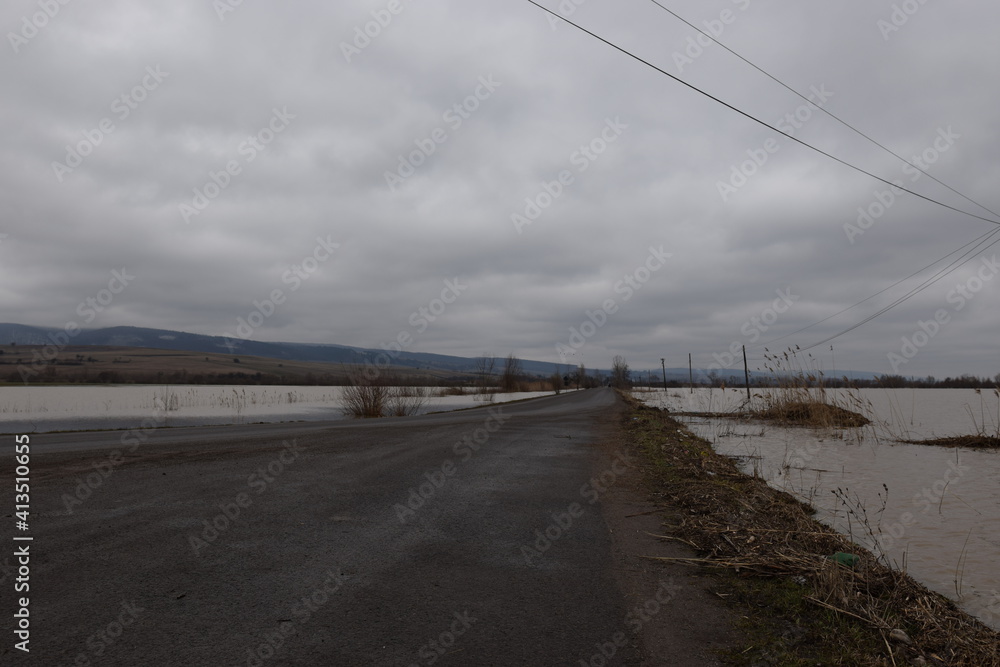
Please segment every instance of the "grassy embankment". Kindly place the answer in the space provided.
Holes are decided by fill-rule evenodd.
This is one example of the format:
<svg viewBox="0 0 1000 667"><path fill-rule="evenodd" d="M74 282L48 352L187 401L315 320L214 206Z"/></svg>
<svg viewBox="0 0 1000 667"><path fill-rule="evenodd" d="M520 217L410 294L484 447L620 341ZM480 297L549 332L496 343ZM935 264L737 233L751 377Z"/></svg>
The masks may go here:
<svg viewBox="0 0 1000 667"><path fill-rule="evenodd" d="M1000 667L1000 635L956 607L950 600L925 588L906 574L885 566L873 555L812 517L813 510L788 494L771 488L762 479L741 473L732 459L716 454L707 442L693 435L665 411L645 406L627 397L630 406L623 424L631 443L644 457L650 490L667 509L666 538L690 543L699 556L683 561L710 571L717 579L717 592L737 613L745 644L722 657L735 665L945 665L985 667ZM859 556L853 567L842 566L827 557L839 552Z"/></svg>

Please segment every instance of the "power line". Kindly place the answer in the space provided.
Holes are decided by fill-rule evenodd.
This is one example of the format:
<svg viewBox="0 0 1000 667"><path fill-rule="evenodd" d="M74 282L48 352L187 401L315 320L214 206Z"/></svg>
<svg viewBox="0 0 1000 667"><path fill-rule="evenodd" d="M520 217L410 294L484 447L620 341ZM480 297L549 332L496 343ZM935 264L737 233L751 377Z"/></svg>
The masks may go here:
<svg viewBox="0 0 1000 667"><path fill-rule="evenodd" d="M740 109L680 78L602 37L559 14L541 5L534 0L526 0L531 4L609 46L647 66L654 70L751 120L849 168L902 191L944 208L1000 227L1000 222L960 209L896 184L852 164L781 130ZM907 300L918 293L952 272L969 261L977 249L973 249L964 255L965 259L956 265L952 264L950 270L943 270L904 296L878 312L847 329L831 337L805 348L810 349L834 339L859 327ZM833 115L829 114L843 124L898 158L909 164L910 163L876 141ZM931 178L973 203L994 215L998 215L988 208L978 203L931 176ZM725 48L801 97L801 95L726 47ZM1000 230L995 230L972 242L981 244L987 239L1000 232ZM887 290L883 290L859 303L866 301ZM991 247L1000 241L998 239L985 248ZM904 281L900 281L886 289L888 289ZM910 279L914 274L902 280ZM951 252L945 258L955 253ZM664 9L666 8L656 3ZM813 105L821 109L818 105Z"/></svg>
<svg viewBox="0 0 1000 667"><path fill-rule="evenodd" d="M835 334L802 349L803 351L808 350L831 341L858 328L911 298L953 272L975 257L981 251L977 247L968 251L939 272L916 287L906 294L875 313L863 319L859 322ZM1000 230L994 230L976 245L980 246L995 235L999 234ZM1000 239L996 239L984 247L984 251L1000 242Z"/></svg>
<svg viewBox="0 0 1000 667"><path fill-rule="evenodd" d="M526 0L531 4L598 40L645 65L737 113L781 135L849 168L902 191L952 211L999 226L1000 222L962 210L896 184L852 164L783 131L721 99L676 76L581 26L558 13L543 6L534 0Z"/></svg>
<svg viewBox="0 0 1000 667"><path fill-rule="evenodd" d="M814 104L817 109L892 156L918 170L949 190L995 216L1000 217L996 212L934 176L924 169L906 159L872 137L825 108ZM947 258L971 245L977 244L996 233L994 230L961 247L880 291L828 317L793 332L758 345L769 345L817 326L882 294L928 269ZM809 98L729 47L714 36L709 34L657 0L649 0L675 18L709 39L731 54L769 78L808 103ZM894 302L870 318L865 319L856 325L828 339L805 348L809 349L825 343L860 326L904 301L950 273L950 272L932 278L901 299ZM963 261L959 266L969 261L970 257Z"/></svg>
<svg viewBox="0 0 1000 667"><path fill-rule="evenodd" d="M1000 219L1000 214L972 199L958 190L937 178L924 169L914 164L846 121L824 108L811 102L809 98L752 62L723 43L662 4L657 0L649 0L671 15L711 40L730 53L805 101L817 107L820 111L894 157L918 170L949 190Z"/></svg>
<svg viewBox="0 0 1000 667"><path fill-rule="evenodd" d="M902 283L918 275L942 261L972 245L976 244L1000 231L994 229L942 257L937 259L906 277L899 280L878 292L827 317L797 330L776 338L755 345L755 347L767 346L808 330L818 325L826 322L888 291Z"/></svg>

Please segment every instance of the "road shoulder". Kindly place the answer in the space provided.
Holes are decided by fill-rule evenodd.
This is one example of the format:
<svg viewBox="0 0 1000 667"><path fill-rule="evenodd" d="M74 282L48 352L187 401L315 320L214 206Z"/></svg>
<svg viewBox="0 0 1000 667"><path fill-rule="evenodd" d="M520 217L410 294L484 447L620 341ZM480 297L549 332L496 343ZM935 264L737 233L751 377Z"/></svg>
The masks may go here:
<svg viewBox="0 0 1000 667"><path fill-rule="evenodd" d="M711 591L713 581L690 566L654 560L647 557L688 558L696 556L693 549L677 541L660 539L654 536L664 534L663 523L670 520L672 510L653 501L645 472L644 456L635 444L628 441L621 422L626 408L620 403L614 411L608 410L606 422L598 429L600 448L594 470L595 479L613 480L601 498L602 514L612 536L614 575L625 598L628 614L622 625L632 632L638 631L643 649L643 666L701 667L723 665L717 654L720 649L731 648L737 640L731 611Z"/></svg>

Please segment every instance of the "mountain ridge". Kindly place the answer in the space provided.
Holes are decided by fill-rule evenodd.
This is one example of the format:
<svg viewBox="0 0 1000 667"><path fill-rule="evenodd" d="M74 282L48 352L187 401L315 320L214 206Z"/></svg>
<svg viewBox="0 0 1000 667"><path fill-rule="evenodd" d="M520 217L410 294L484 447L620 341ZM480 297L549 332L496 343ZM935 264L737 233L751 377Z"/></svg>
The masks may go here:
<svg viewBox="0 0 1000 667"><path fill-rule="evenodd" d="M352 364L375 363L386 366L385 355L389 356L389 364L407 368L445 371L455 373L475 373L477 357L464 357L431 353L403 351L398 352L328 343L267 342L197 334L179 331L129 326L120 326L78 330L70 336L65 329L0 322L0 345L58 345L133 347L205 353L240 354L292 361ZM555 372L566 373L573 369L574 365L521 359L522 370L528 374L546 377ZM688 368L666 368L667 381L688 382ZM852 379L871 379L879 375L871 372L843 371L837 374L838 378L845 375ZM716 370L718 377L742 379L742 368ZM654 380L662 378L663 369L633 369L635 378L651 373ZM703 369L694 369L696 380L703 380L709 371ZM597 371L607 373L605 368Z"/></svg>

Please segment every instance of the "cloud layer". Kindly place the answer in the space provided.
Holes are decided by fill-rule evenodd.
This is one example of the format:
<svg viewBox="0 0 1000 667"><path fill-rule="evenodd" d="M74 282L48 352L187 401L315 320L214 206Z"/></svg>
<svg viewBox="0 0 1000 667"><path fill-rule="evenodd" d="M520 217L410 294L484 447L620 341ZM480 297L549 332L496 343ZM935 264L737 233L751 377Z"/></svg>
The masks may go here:
<svg viewBox="0 0 1000 667"><path fill-rule="evenodd" d="M744 343L759 366L767 342L840 312L996 227L933 205L859 174L717 104L523 2L476 1L320 3L171 2L166 7L17 0L0 9L4 33L0 229L0 320L40 325L150 326L221 336L254 311L267 311L253 338L377 347L407 333L413 351L473 355L485 352L606 367L619 352L636 368L685 365L689 351L703 367ZM998 211L1000 120L995 113L1000 7L987 3L863 2L795 5L757 0L669 3L672 9L829 110L981 204ZM547 6L705 90L843 159L928 196L990 218L989 213L894 159L647 1L550 0ZM910 375L996 374L999 282L989 264L976 259L906 303L834 342L837 367ZM823 323L767 346L810 345L875 312L916 284L912 280ZM88 323L77 311L123 268L136 278ZM655 271L644 268L653 248L671 256ZM826 344L812 351L828 370L834 357ZM467 286L445 303L446 280ZM266 306L277 289L283 301Z"/></svg>

